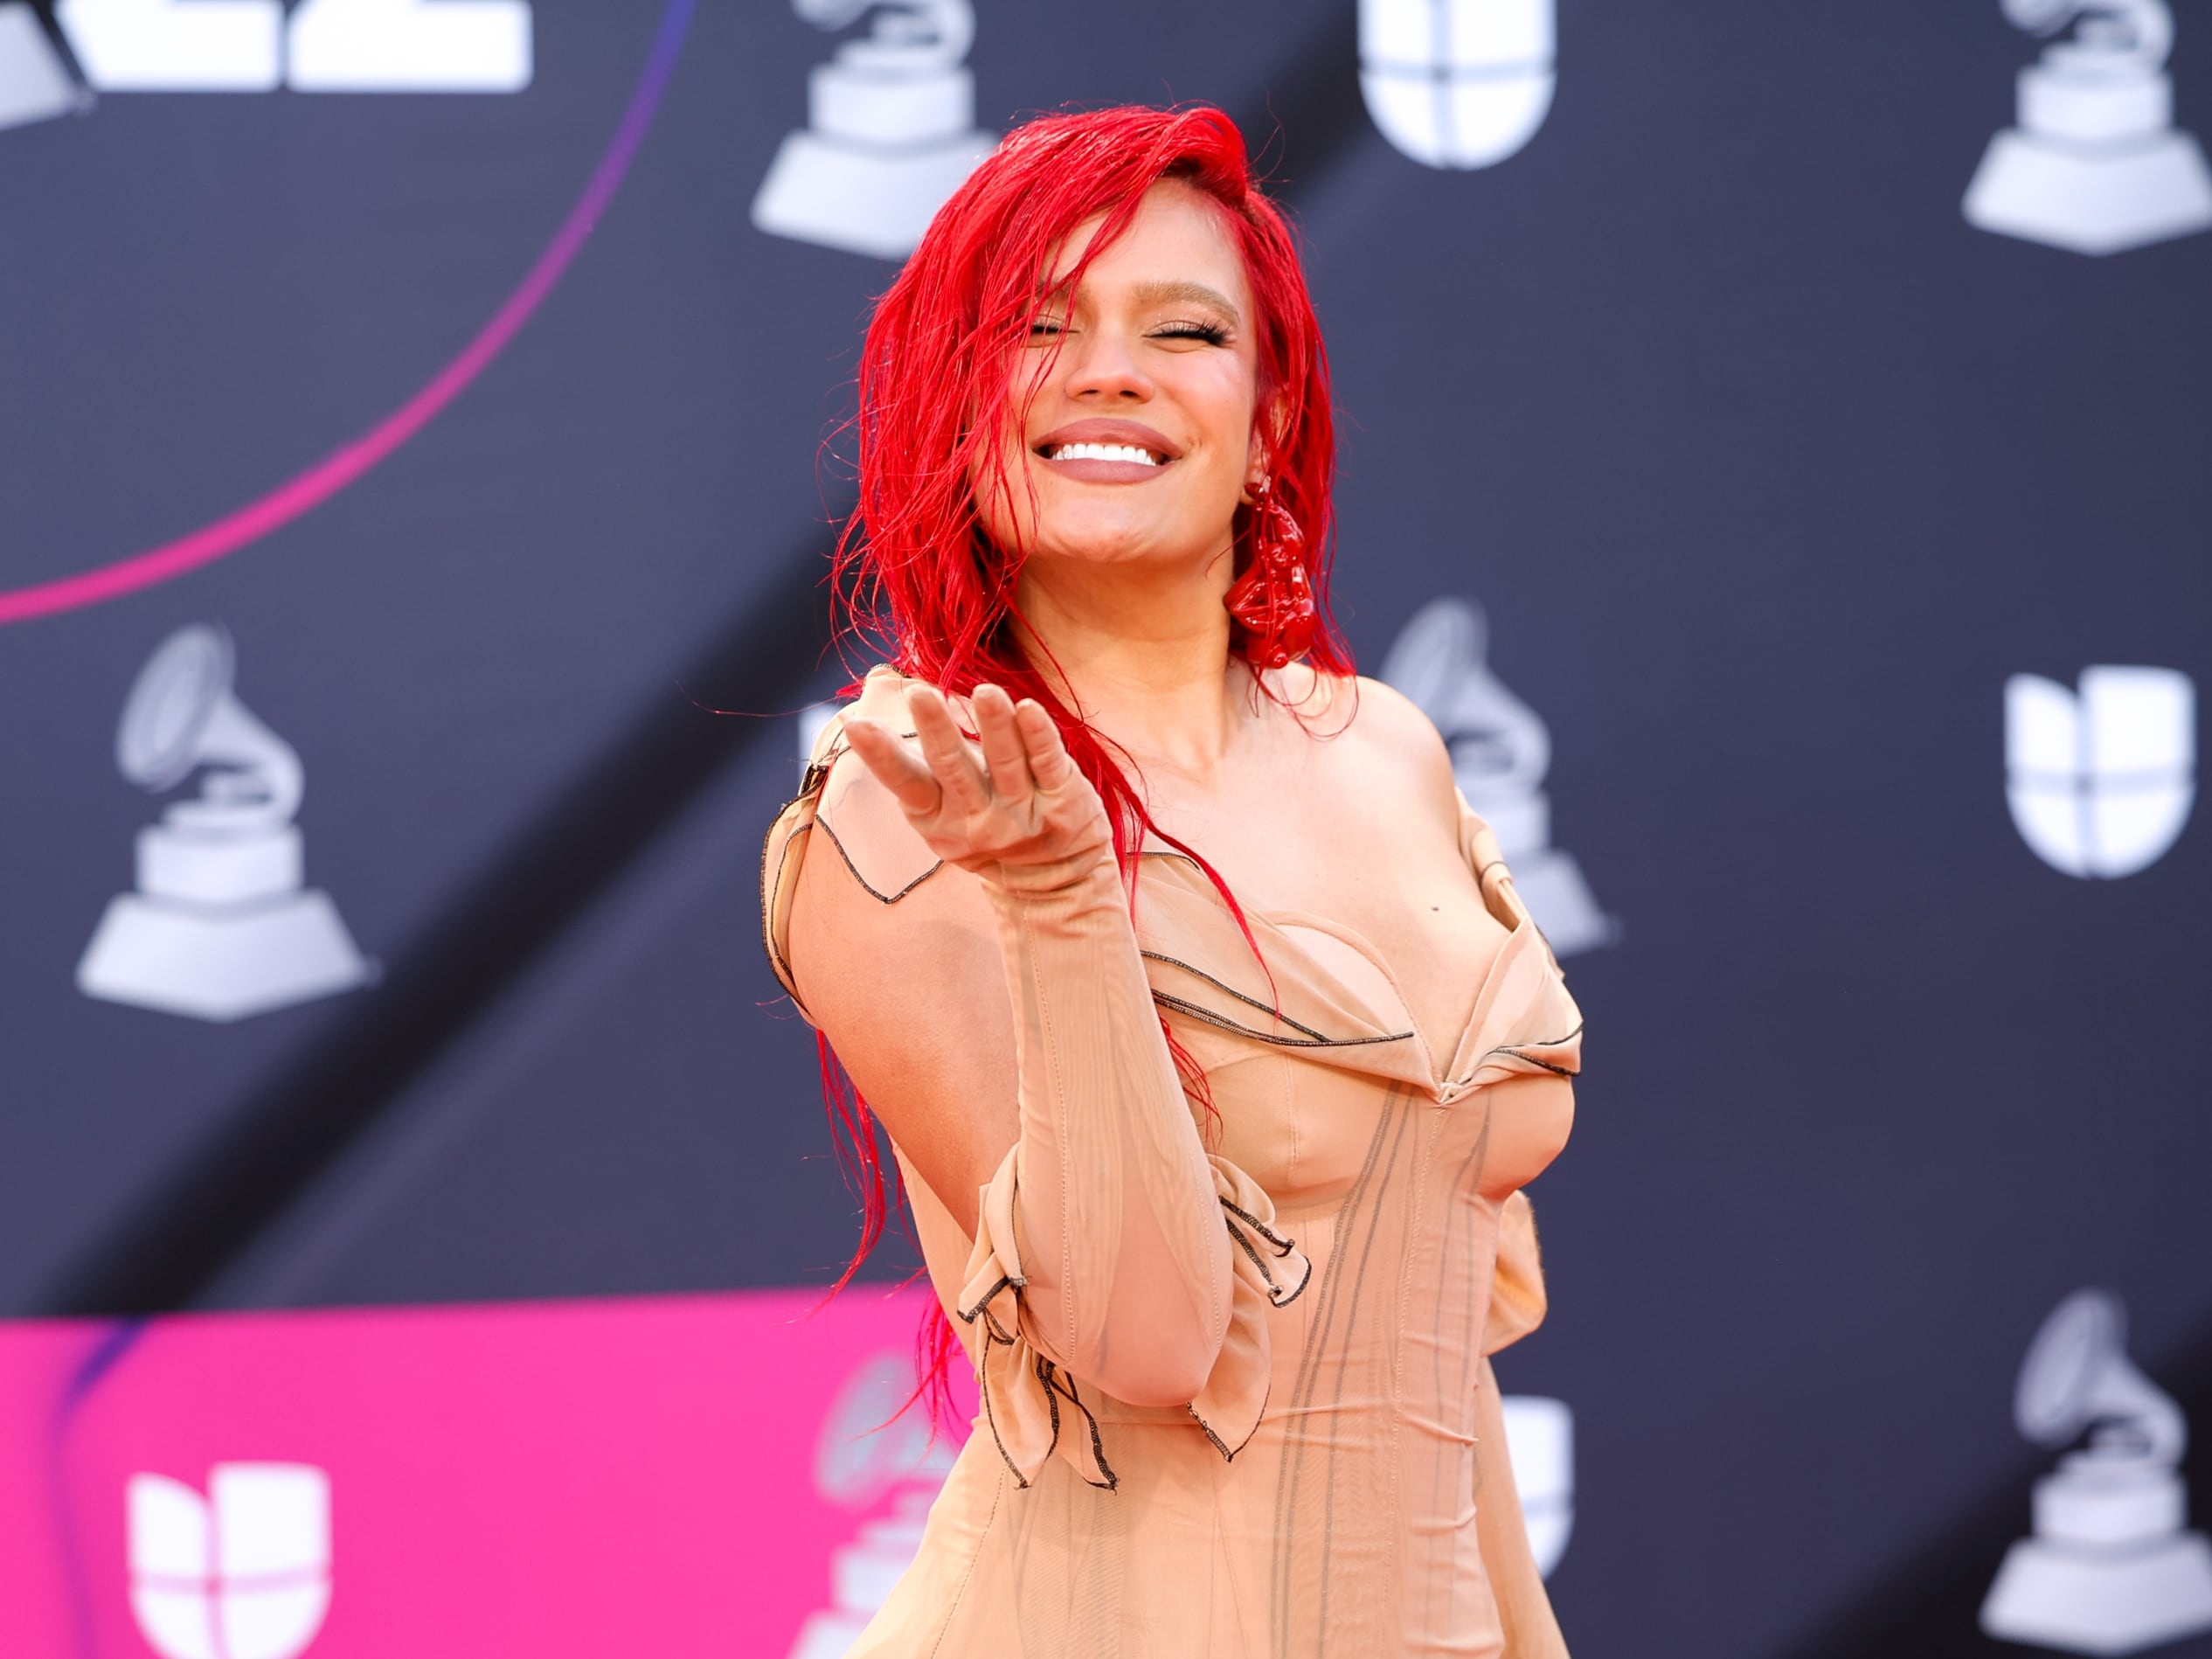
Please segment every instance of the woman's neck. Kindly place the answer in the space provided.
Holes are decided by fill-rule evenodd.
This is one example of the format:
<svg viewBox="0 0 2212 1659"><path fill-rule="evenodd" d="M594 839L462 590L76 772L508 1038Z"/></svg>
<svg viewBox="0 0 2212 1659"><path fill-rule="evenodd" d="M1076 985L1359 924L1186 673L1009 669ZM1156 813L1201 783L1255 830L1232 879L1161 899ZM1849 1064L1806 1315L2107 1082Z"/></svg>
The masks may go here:
<svg viewBox="0 0 2212 1659"><path fill-rule="evenodd" d="M1179 578L1152 565L1102 565L1033 560L1022 573L1018 592L1024 648L1048 682L1088 723L1130 753L1142 768L1161 767L1201 784L1216 772L1250 715L1247 672L1230 657L1231 621L1222 603L1226 559Z"/></svg>

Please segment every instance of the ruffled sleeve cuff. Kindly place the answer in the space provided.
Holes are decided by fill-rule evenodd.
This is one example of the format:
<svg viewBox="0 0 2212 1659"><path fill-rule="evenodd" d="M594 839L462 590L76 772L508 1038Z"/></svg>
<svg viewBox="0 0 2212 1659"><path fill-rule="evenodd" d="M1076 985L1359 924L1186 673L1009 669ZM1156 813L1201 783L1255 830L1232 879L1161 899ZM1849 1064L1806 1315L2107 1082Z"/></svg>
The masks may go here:
<svg viewBox="0 0 2212 1659"><path fill-rule="evenodd" d="M1103 1436L1075 1378L1032 1343L1023 1321L1021 1295L1026 1285L1016 1239L1015 1209L1018 1190L1018 1147L1010 1151L981 1195L978 1229L956 1313L979 1338L971 1344L984 1416L1002 1459L1022 1488L1030 1485L1056 1453L1089 1484L1112 1490L1117 1484ZM1311 1276L1311 1264L1293 1241L1275 1230L1272 1200L1236 1164L1208 1156L1232 1251L1233 1289L1228 1329L1207 1383L1186 1409L1224 1459L1232 1459L1254 1433L1266 1404L1272 1365L1267 1312L1294 1301Z"/></svg>

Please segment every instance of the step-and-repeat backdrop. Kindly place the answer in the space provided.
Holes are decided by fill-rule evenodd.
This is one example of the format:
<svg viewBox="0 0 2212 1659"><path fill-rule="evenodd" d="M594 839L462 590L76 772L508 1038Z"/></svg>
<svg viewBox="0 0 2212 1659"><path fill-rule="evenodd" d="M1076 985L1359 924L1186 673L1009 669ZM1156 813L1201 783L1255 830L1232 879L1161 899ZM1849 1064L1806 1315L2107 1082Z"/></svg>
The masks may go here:
<svg viewBox="0 0 2212 1659"><path fill-rule="evenodd" d="M2211 1494L2187 1434L2212 1431L2212 843L2193 816L2199 693L2212 657L2212 10L2195 1L1130 0L1107 10L981 0L0 0L0 1650L36 1659L662 1653L834 1659L907 1559L948 1449L902 1418L917 1306L900 1247L822 1308L856 1224L821 1114L811 1045L760 961L753 856L836 667L823 661L822 561L846 485L833 452L863 316L937 205L1013 121L1069 104L1210 100L1243 121L1302 226L1343 413L1340 608L1362 663L1433 714L1591 1021L1578 1139L1538 1188L1556 1311L1501 1366L1532 1533L1578 1654L1725 1659L2212 1649Z"/></svg>

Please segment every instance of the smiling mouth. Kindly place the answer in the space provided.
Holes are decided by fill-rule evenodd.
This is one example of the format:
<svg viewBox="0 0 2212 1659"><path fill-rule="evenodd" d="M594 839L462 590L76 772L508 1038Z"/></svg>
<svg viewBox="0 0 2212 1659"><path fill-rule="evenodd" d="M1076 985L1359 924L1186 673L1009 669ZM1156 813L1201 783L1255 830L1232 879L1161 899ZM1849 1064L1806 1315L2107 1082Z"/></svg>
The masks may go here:
<svg viewBox="0 0 2212 1659"><path fill-rule="evenodd" d="M1168 456L1140 446L1121 443L1076 442L1045 446L1039 452L1045 459L1057 461L1092 461L1127 463L1155 467L1164 464Z"/></svg>

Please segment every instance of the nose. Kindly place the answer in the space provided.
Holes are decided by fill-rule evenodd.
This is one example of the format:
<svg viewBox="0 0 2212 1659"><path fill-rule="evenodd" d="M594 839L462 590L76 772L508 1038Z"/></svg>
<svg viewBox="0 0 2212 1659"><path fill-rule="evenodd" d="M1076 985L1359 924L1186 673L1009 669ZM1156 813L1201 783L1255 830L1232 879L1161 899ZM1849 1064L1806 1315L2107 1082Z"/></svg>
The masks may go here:
<svg viewBox="0 0 2212 1659"><path fill-rule="evenodd" d="M1067 397L1093 402L1145 401L1154 394L1154 384L1139 366L1127 339L1115 330L1097 328L1071 340L1063 357Z"/></svg>

